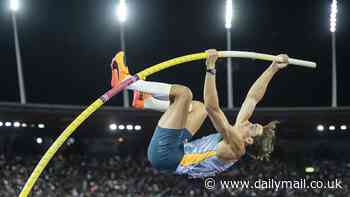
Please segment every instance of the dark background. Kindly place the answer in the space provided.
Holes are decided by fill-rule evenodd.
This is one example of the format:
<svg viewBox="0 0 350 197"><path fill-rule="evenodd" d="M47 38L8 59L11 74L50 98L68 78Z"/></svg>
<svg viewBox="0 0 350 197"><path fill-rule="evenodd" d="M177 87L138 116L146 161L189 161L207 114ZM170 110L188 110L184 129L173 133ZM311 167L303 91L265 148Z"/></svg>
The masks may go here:
<svg viewBox="0 0 350 197"><path fill-rule="evenodd" d="M28 103L37 103L87 105L109 89L110 72L109 64L114 54L120 49L119 24L115 16L116 0L97 1L93 0L58 1L50 0L44 1L28 0L23 2L17 17ZM267 1L245 0L234 0L234 18L232 32L232 50L246 50L272 54L287 53L292 57L316 61L319 67L315 70L292 66L279 74L273 82L261 106L329 106L331 102L331 35L329 28L330 1L287 1L271 0ZM132 72L139 71L149 66L174 57L202 51L208 48L226 49L226 34L224 26L225 0L178 0L174 1L154 0L128 0L128 18L126 24L126 32L127 62ZM0 1L0 46L1 60L0 83L0 101L18 102L19 98L18 92L16 64L11 17L7 1ZM338 53L339 105L350 105L350 94L345 86L350 82L347 76L349 69L346 60L348 49L349 18L345 16L350 6L350 1L338 1L337 47ZM162 72L149 78L151 80L188 85L193 91L196 99L201 99L204 74L203 62L192 62ZM249 87L268 64L267 62L234 59L234 104L239 106ZM226 73L225 60L219 63L218 82L222 106L226 106ZM116 96L109 105L122 105L122 96Z"/></svg>
<svg viewBox="0 0 350 197"><path fill-rule="evenodd" d="M22 105L11 103L19 101L16 64L11 15L8 9L8 0L2 0L0 6L0 121L28 123L28 127L0 127L0 161L4 183L9 183L1 196L16 196L39 159L58 136L85 107L70 105L88 105L110 88L110 62L115 53L120 50L120 27L115 15L117 0L44 0L23 0L17 17L28 102L33 104ZM242 169L241 177L272 177L276 173L282 176L295 176L291 172L298 168L303 174L306 166L314 166L317 172L310 179L325 178L330 179L339 178L349 185L349 129L340 129L342 124L350 128L350 107L330 108L312 108L320 106L331 106L331 35L329 28L330 0L296 0L292 1L270 0L234 0L234 19L232 31L232 50L251 51L272 54L287 53L292 57L318 62L318 69L313 69L291 66L277 75L252 119L256 122L266 123L276 119L281 121L277 134L276 147L271 164L248 162L242 160L246 168L234 166L235 169ZM96 155L142 156L141 162L116 159L114 164L109 165L109 171L104 168L101 162L91 168L100 193L111 194L108 187L102 188L109 179L110 170L119 173L117 185L130 185L123 182L132 183L131 190L137 184L141 193L150 184L157 184L167 194L181 190L185 194L194 187L185 180L148 173L152 169L146 159L147 144L161 113L120 108L123 96L118 95L104 107L92 115L70 138L76 141L71 145L65 143L49 165L35 190L46 196L51 192L61 195L71 191L66 187L77 188L84 195L89 195L90 191L81 188L78 183L92 183L85 170L85 160L79 159L81 155L87 156ZM129 12L125 30L126 36L127 60L130 70L134 73L159 62L187 54L201 52L209 48L226 49L226 30L224 26L225 0L127 0ZM347 76L349 69L346 63L349 37L349 20L347 16L350 1L339 0L337 32L339 106L350 105L350 94L345 86L350 82ZM188 63L169 69L150 77L149 80L184 84L191 88L196 99L201 99L204 79L204 61ZM234 73L234 104L239 107L250 86L269 63L260 61L233 59ZM222 107L227 105L226 61L220 60L218 64L218 86ZM142 125L142 131L109 130L110 123ZM214 131L208 119L194 138L209 134ZM240 108L224 110L228 118L233 120ZM332 191L316 191L315 196L323 196ZM38 123L45 123L45 129L37 128ZM323 125L325 129L321 131L316 130L318 125ZM42 145L35 142L38 137L43 139ZM73 155L73 160L61 161ZM312 196L304 191L300 196ZM181 182L185 187L176 187ZM27 156L18 161L20 155ZM173 182L173 186L168 187L169 182ZM343 190L344 195L350 192Z"/></svg>

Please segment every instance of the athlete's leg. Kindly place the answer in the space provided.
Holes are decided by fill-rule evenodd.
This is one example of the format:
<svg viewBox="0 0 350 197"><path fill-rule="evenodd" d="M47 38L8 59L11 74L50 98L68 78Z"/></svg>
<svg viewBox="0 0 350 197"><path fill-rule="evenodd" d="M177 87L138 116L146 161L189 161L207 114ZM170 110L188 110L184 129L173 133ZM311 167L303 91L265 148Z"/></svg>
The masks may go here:
<svg viewBox="0 0 350 197"><path fill-rule="evenodd" d="M148 147L148 158L151 163L155 167L160 170L175 171L184 154L184 147L180 145L182 145L184 141L191 139L192 135L184 129L186 125L187 121L188 113L189 106L192 100L192 94L190 90L186 87L179 85L171 85L170 96L171 103L169 107L160 119L152 137L150 143Z"/></svg>
<svg viewBox="0 0 350 197"><path fill-rule="evenodd" d="M133 97L133 101L132 105L134 108L141 109L149 109L157 111L164 112L169 108L170 104L170 100L168 98L167 100L161 99L157 99L160 97L155 97L149 93L137 91L138 90L134 90ZM192 108L193 102L192 102L189 107L188 112L192 112Z"/></svg>
<svg viewBox="0 0 350 197"><path fill-rule="evenodd" d="M207 112L203 103L199 101L192 101L190 104L188 111L188 118L185 128L193 135L197 132L203 123L207 116ZM151 95L147 98L143 100L140 99L136 99L136 95L134 92L134 96L133 107L141 109L149 109L158 111L163 112L167 111L170 105L170 101L166 100L160 100L153 97Z"/></svg>
<svg viewBox="0 0 350 197"><path fill-rule="evenodd" d="M149 81L139 80L127 87L127 89L136 91L145 92L150 94L154 97L159 98L159 97L163 99L164 100L169 100L169 98L171 87L172 85L165 83Z"/></svg>
<svg viewBox="0 0 350 197"><path fill-rule="evenodd" d="M197 132L203 123L207 116L207 112L203 103L198 101L192 101L190 104L188 111L187 109L188 115L187 120L185 126L186 129L190 132L192 136ZM139 108L150 109L159 111L163 112L167 111L170 105L170 101L159 100L152 97L149 97L143 101L143 107L139 107ZM134 102L132 106L136 106L136 102Z"/></svg>
<svg viewBox="0 0 350 197"><path fill-rule="evenodd" d="M188 116L188 111L190 104L192 101L192 93L190 89L184 86L180 85L172 85L171 87L170 94L170 98L172 101L169 107L165 113L163 114L158 123L158 126L162 128L175 129L182 129L186 127L187 120Z"/></svg>
<svg viewBox="0 0 350 197"><path fill-rule="evenodd" d="M185 128L192 134L192 137L198 131L205 120L207 116L207 112L203 103L198 101L192 101L192 110L189 112Z"/></svg>
<svg viewBox="0 0 350 197"><path fill-rule="evenodd" d="M134 91L134 95L133 102L132 106L139 109L149 109L163 112L167 111L170 105L170 101L168 100L162 100L154 98L153 96L147 93L136 91ZM188 116L187 121L185 127L191 134L193 136L199 129L203 123L207 116L207 112L203 103L198 101L192 101L190 104L188 111Z"/></svg>
<svg viewBox="0 0 350 197"><path fill-rule="evenodd" d="M169 108L170 104L170 100L161 100L157 99L150 95L150 97L145 99L143 103L143 106L140 106L141 108L146 109L156 110L157 111L164 112Z"/></svg>
<svg viewBox="0 0 350 197"><path fill-rule="evenodd" d="M159 170L175 171L184 154L184 147L180 145L185 141L191 139L192 135L190 134L196 132L200 126L197 124L190 124L188 117L193 121L199 121L201 124L203 118L196 118L200 113L199 107L195 106L189 114L189 112L192 99L192 93L188 88L180 85L171 85L163 83L149 82L140 80L128 87L131 89L151 93L153 97L172 101L167 103L161 102L156 104L162 105L163 109L167 108L165 112L160 119L150 142L147 153L149 161ZM116 87L119 83L129 77L130 75L128 70L124 63L124 53L118 53L112 63L112 79L111 83L112 87ZM168 103L171 104L167 109Z"/></svg>

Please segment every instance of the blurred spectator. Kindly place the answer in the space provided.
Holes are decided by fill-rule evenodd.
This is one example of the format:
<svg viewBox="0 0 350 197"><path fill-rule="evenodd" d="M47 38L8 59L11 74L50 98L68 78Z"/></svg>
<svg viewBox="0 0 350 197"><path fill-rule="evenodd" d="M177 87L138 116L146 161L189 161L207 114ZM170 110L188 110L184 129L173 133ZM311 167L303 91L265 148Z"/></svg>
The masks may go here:
<svg viewBox="0 0 350 197"><path fill-rule="evenodd" d="M333 180L338 179L342 181L343 189L282 189L278 190L272 189L218 189L211 191L204 189L204 185L203 180L193 180L177 176L160 174L150 166L145 157L133 158L129 158L123 159L117 156L110 158L92 158L75 155L71 155L66 157L60 156L56 156L43 173L34 187L32 192L34 197L60 197L64 196L83 197L119 197L123 196L130 197L153 196L158 197L187 196L191 197L198 196L208 197L215 196L262 197L266 196L279 197L295 197L299 196L318 197L337 197L339 196L350 197L349 187L350 181L350 165L345 162L333 161L317 161L313 164L318 167L318 171L311 174L306 174L289 165L285 162L274 160L270 162L263 162L250 160L241 162L234 166L232 170L223 174L219 177L215 177L216 180L247 180L254 181L260 179L268 180L272 178L276 181L281 180L299 180L304 177L307 181L318 180ZM17 196L39 159L38 157L27 157L29 158L16 157L10 160L6 160L4 156L0 155L0 197L10 197Z"/></svg>

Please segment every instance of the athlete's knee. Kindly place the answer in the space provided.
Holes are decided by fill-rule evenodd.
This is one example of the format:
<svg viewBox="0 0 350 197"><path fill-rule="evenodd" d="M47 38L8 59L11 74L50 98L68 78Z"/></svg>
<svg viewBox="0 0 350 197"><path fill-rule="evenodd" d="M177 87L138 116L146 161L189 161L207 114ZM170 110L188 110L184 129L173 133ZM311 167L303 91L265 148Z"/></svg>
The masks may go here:
<svg viewBox="0 0 350 197"><path fill-rule="evenodd" d="M204 103L203 103L199 101L193 101L192 104L192 111L196 111L196 113L198 113L204 116L207 116L208 114L206 109Z"/></svg>
<svg viewBox="0 0 350 197"><path fill-rule="evenodd" d="M173 85L171 89L171 96L173 96L175 100L181 99L182 100L188 101L188 102L192 101L193 97L193 95L191 91L188 87L181 85Z"/></svg>

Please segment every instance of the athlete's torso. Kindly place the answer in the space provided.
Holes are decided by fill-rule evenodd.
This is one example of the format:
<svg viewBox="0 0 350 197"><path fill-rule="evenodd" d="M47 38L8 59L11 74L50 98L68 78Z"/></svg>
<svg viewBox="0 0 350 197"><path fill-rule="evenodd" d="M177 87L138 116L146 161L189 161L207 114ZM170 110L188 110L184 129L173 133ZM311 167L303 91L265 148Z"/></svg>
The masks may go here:
<svg viewBox="0 0 350 197"><path fill-rule="evenodd" d="M213 176L230 168L236 161L225 162L221 159L219 159L217 153L217 149L222 139L222 135L220 133L216 133L184 144L184 156L177 168L176 171L177 174L184 174L188 175L193 178Z"/></svg>

